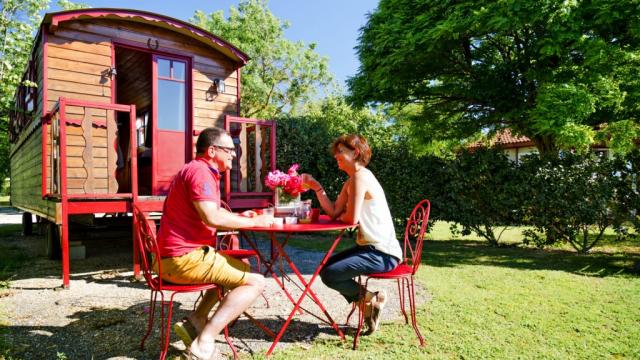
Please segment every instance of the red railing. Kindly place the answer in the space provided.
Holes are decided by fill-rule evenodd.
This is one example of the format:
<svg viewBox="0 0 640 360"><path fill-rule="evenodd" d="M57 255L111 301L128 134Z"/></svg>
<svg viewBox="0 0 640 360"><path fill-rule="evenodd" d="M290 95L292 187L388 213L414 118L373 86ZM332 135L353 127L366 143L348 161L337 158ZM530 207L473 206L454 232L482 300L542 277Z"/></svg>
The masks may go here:
<svg viewBox="0 0 640 360"><path fill-rule="evenodd" d="M233 169L225 173L225 200L234 209L264 207L273 202L273 192L264 186L264 179L269 171L275 170L276 164L276 122L272 120L263 120L244 118L226 115L225 120L225 128L230 134L235 144L237 156L234 160Z"/></svg>
<svg viewBox="0 0 640 360"><path fill-rule="evenodd" d="M133 198L137 196L137 163L135 126L136 105L98 103L64 98L60 98L52 110L45 117L43 127L42 197L56 197L64 199L90 199ZM126 154L118 151L119 143L117 123L117 113L129 113L129 142L130 160L127 165ZM130 192L118 192L119 185L116 176L117 160L124 161L120 168L129 166L129 178ZM80 107L83 111L74 111L83 118L74 118L67 113L69 107ZM75 151L71 158L74 162L74 174L70 174L69 161L69 150ZM69 194L69 181L75 181L74 192ZM104 110L104 120L98 118L96 110ZM68 144L69 135L73 135L74 143ZM69 134L69 126L81 131L74 130L74 134ZM102 137L106 137L106 148L103 144ZM81 182L82 188L78 187Z"/></svg>

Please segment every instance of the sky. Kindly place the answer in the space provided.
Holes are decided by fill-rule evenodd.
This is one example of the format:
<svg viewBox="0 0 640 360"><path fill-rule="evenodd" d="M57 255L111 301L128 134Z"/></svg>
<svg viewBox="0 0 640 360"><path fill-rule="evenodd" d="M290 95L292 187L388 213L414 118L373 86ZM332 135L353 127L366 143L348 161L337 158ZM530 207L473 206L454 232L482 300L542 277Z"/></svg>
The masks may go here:
<svg viewBox="0 0 640 360"><path fill-rule="evenodd" d="M359 61L354 49L357 44L360 28L367 23L367 14L375 10L379 0L269 0L268 6L273 14L281 20L289 21L290 26L284 34L287 39L295 41L302 41L306 44L313 42L317 43L316 52L323 56L328 57L330 69L337 83L347 88L345 82L347 78L355 75L359 66ZM135 9L153 12L169 16L186 21L193 16L197 9L209 13L219 10L224 10L226 18L230 6L236 6L240 0L81 0L73 2L85 3L94 8L102 7ZM51 0L51 11L58 11L55 0Z"/></svg>

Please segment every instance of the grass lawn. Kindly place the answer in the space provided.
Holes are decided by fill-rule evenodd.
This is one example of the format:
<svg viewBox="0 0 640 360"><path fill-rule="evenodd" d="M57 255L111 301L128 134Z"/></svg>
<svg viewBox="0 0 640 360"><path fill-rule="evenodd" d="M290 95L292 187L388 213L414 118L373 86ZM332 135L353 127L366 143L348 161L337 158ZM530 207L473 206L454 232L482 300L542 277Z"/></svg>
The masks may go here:
<svg viewBox="0 0 640 360"><path fill-rule="evenodd" d="M449 240L448 225L437 223L424 247L423 265L416 277L433 298L418 310L418 322L427 343L425 348L420 348L412 328L402 323L385 323L379 332L369 337L363 337L357 351L350 350L352 337L343 343L334 338L317 340L309 350L295 347L274 352L273 359L313 358L336 359L385 359L389 358L408 359L487 359L638 359L640 355L640 277L630 273L631 265L640 259L640 243L616 243L610 236L589 255L580 255L565 247L542 250L513 244L519 241L519 229L507 230L505 241L513 245L497 248L489 247L486 242L470 237ZM317 241L308 238L292 241L292 245L305 248L318 247ZM353 241L347 237L343 242L343 248ZM319 247L325 249L328 243L321 243Z"/></svg>

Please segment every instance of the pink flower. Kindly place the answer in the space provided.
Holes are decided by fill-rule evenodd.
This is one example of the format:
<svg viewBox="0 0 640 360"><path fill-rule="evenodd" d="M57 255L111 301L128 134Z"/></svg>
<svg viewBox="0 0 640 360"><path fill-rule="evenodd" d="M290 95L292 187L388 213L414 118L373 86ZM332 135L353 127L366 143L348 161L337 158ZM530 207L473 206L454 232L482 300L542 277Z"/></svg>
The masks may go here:
<svg viewBox="0 0 640 360"><path fill-rule="evenodd" d="M265 183L269 188L274 189L279 186L284 186L289 175L284 173L279 170L276 170L272 172L269 172L265 180Z"/></svg>
<svg viewBox="0 0 640 360"><path fill-rule="evenodd" d="M295 163L297 164L293 164L289 169L288 172L287 172L289 176L295 176L297 175L297 171L299 168L299 164Z"/></svg>
<svg viewBox="0 0 640 360"><path fill-rule="evenodd" d="M309 189L302 189L302 176L298 175L297 171L299 168L299 164L293 164L285 174L279 170L270 171L265 179L265 185L271 189L274 190L279 187L283 188L285 192L293 196L296 196L301 193Z"/></svg>
<svg viewBox="0 0 640 360"><path fill-rule="evenodd" d="M302 185L302 177L297 175L295 176L291 176L286 183L284 187L284 191L294 196L295 196L300 193L303 192Z"/></svg>

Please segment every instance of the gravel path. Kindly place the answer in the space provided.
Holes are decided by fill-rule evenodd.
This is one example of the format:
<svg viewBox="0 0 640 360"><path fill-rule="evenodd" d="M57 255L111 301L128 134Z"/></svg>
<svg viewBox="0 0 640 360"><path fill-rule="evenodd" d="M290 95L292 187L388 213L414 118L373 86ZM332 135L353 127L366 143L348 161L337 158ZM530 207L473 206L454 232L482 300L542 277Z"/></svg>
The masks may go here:
<svg viewBox="0 0 640 360"><path fill-rule="evenodd" d="M140 351L139 342L147 324L149 292L144 282L135 282L131 268L131 246L128 241L86 242L88 259L71 261L71 289L61 290L60 262L46 259L42 254L42 236L26 236L16 235L0 238L3 245L25 248L32 259L11 282L11 288L0 293L0 318L4 318L7 331L0 333L12 350L11 355L19 359L54 359L62 352L70 359L156 359L159 351L159 327L154 325L154 332L148 341L144 351ZM317 338L338 339L335 331L311 315L296 316L277 348L293 345L307 347ZM273 279L269 277L265 294L271 304L268 308L261 297L248 311L271 329L279 329L292 307ZM244 359L264 352L271 344L271 340L244 317L239 319L231 331L234 343ZM312 287L337 323L344 323L350 307L336 292L327 288L318 279ZM382 322L401 321L395 282L371 282L372 289L387 289L389 301L382 318ZM324 254L288 248L287 251L307 280ZM192 309L197 296L189 294L176 295L174 320L182 318ZM0 224L20 221L20 213L3 208L0 212ZM168 359L178 356L184 347L181 341L172 334ZM416 288L418 306L429 298L422 288ZM305 300L302 307L316 309L310 300ZM229 354L228 346L222 345L220 350ZM347 341L351 341L352 330L348 330ZM293 284L287 283L287 288L291 289ZM293 294L300 293L293 287Z"/></svg>

